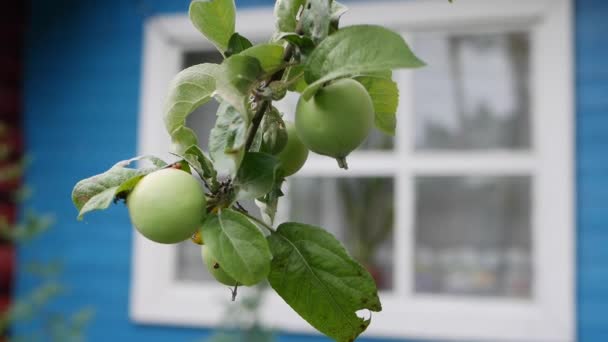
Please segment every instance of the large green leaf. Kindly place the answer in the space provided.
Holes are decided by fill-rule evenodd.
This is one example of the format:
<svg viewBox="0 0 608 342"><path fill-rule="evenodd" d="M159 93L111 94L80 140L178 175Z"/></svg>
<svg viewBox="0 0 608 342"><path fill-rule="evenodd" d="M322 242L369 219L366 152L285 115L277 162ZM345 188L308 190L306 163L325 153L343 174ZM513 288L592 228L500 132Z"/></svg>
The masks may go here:
<svg viewBox="0 0 608 342"><path fill-rule="evenodd" d="M390 79L365 76L356 78L367 90L373 102L375 113L375 123L376 127L385 133L391 135L395 135L396 123L396 112L398 107L399 97L399 92L398 85Z"/></svg>
<svg viewBox="0 0 608 342"><path fill-rule="evenodd" d="M105 172L101 174L82 180L76 184L72 192L72 200L75 206L79 211L78 219L82 219L84 214L96 210L102 210L108 208L117 194L129 192L141 177L167 165L166 163L156 157L148 156L143 156L119 162ZM149 160L155 166L141 169L135 169L127 167L132 163L141 159Z"/></svg>
<svg viewBox="0 0 608 342"><path fill-rule="evenodd" d="M274 182L279 162L278 158L269 154L257 152L250 152L245 155L242 163L235 180L235 184L237 189L237 200L246 199L254 199L264 195L272 189Z"/></svg>
<svg viewBox="0 0 608 342"><path fill-rule="evenodd" d="M191 145L197 143L197 138L194 132L185 126L187 116L200 106L208 102L211 98L215 90L215 76L219 66L215 64L200 64L188 68L179 73L172 81L169 88L169 93L165 104L164 115L164 121L167 132L171 135L172 140L175 145L174 150L179 153Z"/></svg>
<svg viewBox="0 0 608 342"><path fill-rule="evenodd" d="M243 285L250 286L258 283L266 278L270 270L270 262L272 258L267 241L256 225L251 222L247 217L240 213L229 209L223 209L216 215L210 215L203 224L202 233L206 246L217 259L222 268L233 278Z"/></svg>
<svg viewBox="0 0 608 342"><path fill-rule="evenodd" d="M330 0L308 0L306 7L303 11L301 19L302 23L302 30L304 34L312 39L317 44L327 37L330 29L331 15L331 10Z"/></svg>
<svg viewBox="0 0 608 342"><path fill-rule="evenodd" d="M368 74L368 73L402 68L415 68L425 65L412 52L400 34L379 26L367 25L360 25L342 28L321 42L307 60L305 67L305 74L306 80L310 84L302 95L308 100L319 88L323 83L337 78Z"/></svg>
<svg viewBox="0 0 608 342"><path fill-rule="evenodd" d="M216 123L209 136L209 152L212 159L219 178L227 178L232 179L236 174L244 155L244 149L247 137L248 123L244 117L233 107L226 103L222 103L218 109Z"/></svg>
<svg viewBox="0 0 608 342"><path fill-rule="evenodd" d="M235 24L236 8L234 0L193 0L190 5L189 12L190 19L195 27L209 39L218 49L222 54L226 51L231 37L235 30Z"/></svg>
<svg viewBox="0 0 608 342"><path fill-rule="evenodd" d="M268 43L266 44L259 44L249 48L241 52L240 55L247 56L255 58L259 61L260 65L264 72L268 73L272 73L279 69L284 62L283 57L284 52L284 48L282 45L274 43Z"/></svg>
<svg viewBox="0 0 608 342"><path fill-rule="evenodd" d="M274 12L276 19L276 26L277 36L285 32L295 32L297 21L297 16L299 11L301 7L305 4L306 0L277 0L275 4Z"/></svg>
<svg viewBox="0 0 608 342"><path fill-rule="evenodd" d="M239 54L232 56L224 61L221 65L216 78L216 91L215 96L218 96L220 102L226 102L232 106L248 120L251 118L249 103L249 98L253 90L258 84L258 78L263 74L263 70L257 58Z"/></svg>
<svg viewBox="0 0 608 342"><path fill-rule="evenodd" d="M364 268L350 257L343 246L333 236L323 229L298 223L284 223L278 227L277 231L268 237L270 248L274 255L268 280L273 288L299 315L324 334L338 341L352 341L368 327L370 321L357 316L356 312L360 310L381 311L381 305L373 278Z"/></svg>

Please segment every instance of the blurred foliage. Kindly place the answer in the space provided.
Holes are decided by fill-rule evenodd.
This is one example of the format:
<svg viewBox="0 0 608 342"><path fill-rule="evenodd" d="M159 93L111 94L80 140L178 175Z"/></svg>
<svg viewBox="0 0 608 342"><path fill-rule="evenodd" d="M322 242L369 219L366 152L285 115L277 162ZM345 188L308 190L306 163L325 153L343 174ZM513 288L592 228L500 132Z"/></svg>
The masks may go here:
<svg viewBox="0 0 608 342"><path fill-rule="evenodd" d="M88 308L81 309L71 315L49 312L47 308L48 304L57 298L67 293L67 289L59 280L63 267L60 261L45 261L43 262L31 262L27 265L23 265L21 271L36 279L36 284L33 290L18 298L14 298L12 303L8 310L0 313L0 340L5 336L7 342L36 341L68 342L85 341L84 332L94 313L92 309ZM26 211L18 222L14 223L9 222L9 217L0 215L0 242L10 244L14 246L26 244L46 232L51 227L53 220L50 215L41 215L31 211ZM10 132L10 128L0 122L0 183L17 183L20 179L24 169L28 163L24 158L17 161L11 161L12 150L10 145L4 142L6 137ZM31 196L31 191L26 187L21 187L6 194L2 200L11 204L18 205ZM20 336L11 336L10 327L16 323L35 322L41 322L39 329Z"/></svg>

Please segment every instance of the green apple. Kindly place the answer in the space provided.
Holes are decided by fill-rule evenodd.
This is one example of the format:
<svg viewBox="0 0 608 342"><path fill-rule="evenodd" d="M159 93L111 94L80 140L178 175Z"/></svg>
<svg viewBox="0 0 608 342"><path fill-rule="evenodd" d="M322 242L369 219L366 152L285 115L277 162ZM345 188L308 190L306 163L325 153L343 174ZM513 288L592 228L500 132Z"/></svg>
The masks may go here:
<svg viewBox="0 0 608 342"><path fill-rule="evenodd" d="M152 173L142 178L127 198L127 204L132 223L141 234L152 241L166 244L177 243L189 238L199 229L206 214L206 201L204 193L198 181L190 174L177 169L167 168Z"/></svg>
<svg viewBox="0 0 608 342"><path fill-rule="evenodd" d="M365 88L355 80L349 79L339 79L322 88L312 97L307 101L301 96L297 106L295 123L298 135L306 146L312 151L319 154L329 156L337 159L341 167L346 168L345 158L365 141L372 127L374 120L374 109L372 101Z"/></svg>
<svg viewBox="0 0 608 342"><path fill-rule="evenodd" d="M292 175L299 171L305 163L308 157L309 151L305 145L303 144L298 135L295 127L293 123L285 120L285 124L287 133L287 142L285 146L277 156L280 162L280 167L283 171L283 176L287 177Z"/></svg>

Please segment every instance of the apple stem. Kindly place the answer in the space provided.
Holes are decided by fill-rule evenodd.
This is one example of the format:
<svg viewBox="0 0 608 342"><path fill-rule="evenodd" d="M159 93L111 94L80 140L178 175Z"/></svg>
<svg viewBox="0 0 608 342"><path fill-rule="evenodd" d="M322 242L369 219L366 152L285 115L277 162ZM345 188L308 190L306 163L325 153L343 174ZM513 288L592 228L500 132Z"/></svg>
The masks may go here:
<svg viewBox="0 0 608 342"><path fill-rule="evenodd" d="M338 163L339 167L345 170L348 170L348 164L345 157L338 157L340 158L336 158L336 159Z"/></svg>

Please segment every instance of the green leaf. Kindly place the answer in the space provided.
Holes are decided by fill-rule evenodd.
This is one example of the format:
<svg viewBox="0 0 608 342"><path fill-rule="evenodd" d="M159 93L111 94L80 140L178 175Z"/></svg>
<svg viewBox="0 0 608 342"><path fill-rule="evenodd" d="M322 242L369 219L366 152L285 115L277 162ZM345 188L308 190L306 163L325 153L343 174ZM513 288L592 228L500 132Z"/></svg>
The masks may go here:
<svg viewBox="0 0 608 342"><path fill-rule="evenodd" d="M235 24L236 8L234 0L193 0L190 5L189 12L189 16L194 26L210 40L218 49L222 53L227 50L229 41L235 30Z"/></svg>
<svg viewBox="0 0 608 342"><path fill-rule="evenodd" d="M178 155L182 155L189 146L196 145L198 144L198 138L196 134L193 130L188 127L184 126L180 126L172 132L171 136L172 140L172 145L171 150Z"/></svg>
<svg viewBox="0 0 608 342"><path fill-rule="evenodd" d="M94 210L102 210L108 208L118 193L123 193L133 187L136 183L135 178L148 174L161 168L166 166L166 163L156 157L148 156L143 156L119 162L104 173L82 180L76 184L72 192L72 200L75 206L79 211L78 219L82 219L83 215ZM142 159L151 161L154 166L149 168L139 169L127 168L131 163Z"/></svg>
<svg viewBox="0 0 608 342"><path fill-rule="evenodd" d="M363 267L350 257L343 246L333 236L323 229L298 223L285 223L280 225L275 233L268 237L270 248L274 256L268 280L275 291L303 318L321 332L338 341L352 341L366 329L371 321L357 317L356 312L365 309L378 312L382 309L373 278Z"/></svg>
<svg viewBox="0 0 608 342"><path fill-rule="evenodd" d="M264 73L259 61L256 58L240 54L232 56L224 61L221 65L216 77L216 91L215 96L219 97L219 102L226 102L236 109L248 121L251 117L249 106L249 98L253 90L258 84L258 78Z"/></svg>
<svg viewBox="0 0 608 342"><path fill-rule="evenodd" d="M270 270L270 262L272 258L267 241L256 225L251 222L247 217L240 213L229 209L223 209L216 215L209 215L203 224L202 231L206 246L217 259L222 268L233 278L241 284L248 286L255 285L266 278Z"/></svg>
<svg viewBox="0 0 608 342"><path fill-rule="evenodd" d="M228 44L228 47L225 53L226 57L233 56L231 55L237 54L253 46L253 44L246 38L235 32L231 37Z"/></svg>
<svg viewBox="0 0 608 342"><path fill-rule="evenodd" d="M211 130L209 140L209 152L212 159L219 178L227 178L232 179L236 174L244 155L244 147L247 139L248 123L238 111L233 107L226 103L222 103L218 109L217 115L218 117L214 128Z"/></svg>
<svg viewBox="0 0 608 342"><path fill-rule="evenodd" d="M397 84L393 81L389 79L376 77L370 77L366 76L356 78L367 90L373 102L375 113L375 123L376 127L385 133L391 135L395 135L396 123L396 112L398 107L399 97L399 90Z"/></svg>
<svg viewBox="0 0 608 342"><path fill-rule="evenodd" d="M277 175L270 191L265 195L255 200L256 205L260 208L260 212L263 219L265 223L269 225L273 225L277 210L278 205L278 201L280 197L284 196L284 194L281 190L281 187L285 180L285 178L277 174Z"/></svg>
<svg viewBox="0 0 608 342"><path fill-rule="evenodd" d="M212 163L198 145L193 145L185 150L183 157L186 161L198 174L201 178L212 184L212 185L216 183L216 179L217 173Z"/></svg>
<svg viewBox="0 0 608 342"><path fill-rule="evenodd" d="M302 76L304 71L304 65L297 65L292 67L287 70L285 78L286 82L290 83L289 90L301 93L306 89L308 85L305 80ZM297 76L299 79L294 82Z"/></svg>
<svg viewBox="0 0 608 342"><path fill-rule="evenodd" d="M320 43L307 60L305 67L305 74L306 80L310 84L302 95L308 100L325 82L339 78L401 68L415 68L425 65L412 52L400 34L379 26L367 25L360 25L343 28L339 30Z"/></svg>
<svg viewBox="0 0 608 342"><path fill-rule="evenodd" d="M288 32L295 32L296 27L297 23L297 16L300 9L305 4L306 0L277 0L275 4L274 12L276 19L276 28L277 34Z"/></svg>
<svg viewBox="0 0 608 342"><path fill-rule="evenodd" d="M285 32L277 36L277 40L283 40L293 44L299 47L305 45L310 45L314 47L314 44L310 38L293 32Z"/></svg>
<svg viewBox="0 0 608 342"><path fill-rule="evenodd" d="M250 152L245 155L242 163L235 180L237 190L236 200L247 199L254 199L264 195L272 190L279 162L278 158L269 154L257 152Z"/></svg>
<svg viewBox="0 0 608 342"><path fill-rule="evenodd" d="M391 70L379 70L381 71L377 71L369 72L361 74L361 76L368 76L372 77L388 79L388 80L392 80L392 74L393 74Z"/></svg>
<svg viewBox="0 0 608 342"><path fill-rule="evenodd" d="M295 33L286 33L279 36L279 38L288 42L292 44L296 47L298 52L300 56L300 60L304 63L310 54L311 54L315 47L315 44L312 39L306 36L302 36Z"/></svg>
<svg viewBox="0 0 608 342"><path fill-rule="evenodd" d="M330 0L308 0L307 4L302 13L301 22L302 20L302 30L304 34L312 39L317 44L327 37L329 33L331 19Z"/></svg>
<svg viewBox="0 0 608 342"><path fill-rule="evenodd" d="M86 213L96 210L103 210L108 208L113 201L119 187L115 186L106 189L92 197L81 209L78 216L78 219L81 220Z"/></svg>
<svg viewBox="0 0 608 342"><path fill-rule="evenodd" d="M135 176L124 182L116 189L113 199L121 197L124 198L131 192L136 185L145 175L141 174L136 176ZM92 201L90 201L86 203L88 204Z"/></svg>
<svg viewBox="0 0 608 342"><path fill-rule="evenodd" d="M284 62L283 57L284 52L284 48L282 45L274 43L268 43L266 44L259 44L249 48L241 52L240 55L245 56L256 58L259 62L261 67L265 73L272 73L278 70L282 66Z"/></svg>
<svg viewBox="0 0 608 342"><path fill-rule="evenodd" d="M193 144L197 144L197 138L195 133L190 129L185 126L187 116L191 114L194 110L206 103L210 100L215 90L215 76L219 66L215 64L199 64L186 69L179 73L172 81L169 87L169 93L165 104L164 115L164 121L167 132L170 134L174 147L174 151L181 153L186 148Z"/></svg>

